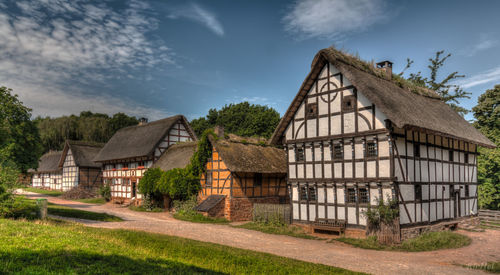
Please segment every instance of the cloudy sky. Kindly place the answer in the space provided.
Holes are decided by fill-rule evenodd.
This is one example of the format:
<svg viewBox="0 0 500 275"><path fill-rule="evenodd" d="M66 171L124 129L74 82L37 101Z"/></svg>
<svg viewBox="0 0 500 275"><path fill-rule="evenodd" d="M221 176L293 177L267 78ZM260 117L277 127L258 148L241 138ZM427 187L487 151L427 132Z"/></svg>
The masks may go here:
<svg viewBox="0 0 500 275"><path fill-rule="evenodd" d="M418 1L348 0L248 1L219 0L215 1L139 1L135 0L99 1L66 0L12 1L0 0L0 85L12 88L25 104L32 108L34 115L53 116L76 114L84 110L111 114L119 112L156 119L179 113L186 115L190 119L205 115L209 109L243 101L271 106L283 115L309 70L312 59L318 50L332 45L360 55L363 59L377 61L389 59L395 63L394 72L399 72L404 66L408 57L415 61L412 70L427 73L428 60L437 50L445 50L453 54L443 69L442 74L458 71L467 76L458 83L473 94L471 100L462 100L463 107L472 108L477 101L477 96L500 82L500 1Z"/></svg>

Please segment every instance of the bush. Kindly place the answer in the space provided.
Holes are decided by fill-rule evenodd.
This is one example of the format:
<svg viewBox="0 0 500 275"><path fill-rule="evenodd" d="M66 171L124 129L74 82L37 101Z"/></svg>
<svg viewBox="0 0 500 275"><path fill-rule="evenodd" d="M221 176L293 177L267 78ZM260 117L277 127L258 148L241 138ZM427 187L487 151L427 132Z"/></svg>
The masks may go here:
<svg viewBox="0 0 500 275"><path fill-rule="evenodd" d="M111 199L111 188L109 184L104 184L104 185L100 187L99 193L108 203Z"/></svg>
<svg viewBox="0 0 500 275"><path fill-rule="evenodd" d="M383 200L377 200L377 206L373 207L370 207L362 213L367 217L369 225L377 229L380 225L382 223L389 225L393 223L395 219L399 217L399 209L398 204L396 200L390 200L386 205Z"/></svg>
<svg viewBox="0 0 500 275"><path fill-rule="evenodd" d="M21 197L14 197L12 196L6 200L5 200L0 203L0 218L13 218L18 219L16 218L35 219L36 217L36 213L37 209L36 205L29 201Z"/></svg>
<svg viewBox="0 0 500 275"><path fill-rule="evenodd" d="M167 194L174 200L189 200L191 196L195 195L199 191L200 187L199 179L191 174L191 170L189 166L184 169L178 168L172 169L168 171L163 173L159 182L158 191L163 194Z"/></svg>
<svg viewBox="0 0 500 275"><path fill-rule="evenodd" d="M194 209L197 205L197 199L196 195L194 195L183 201L179 200L174 200L173 203L174 210L177 212L187 212L191 211L196 212Z"/></svg>

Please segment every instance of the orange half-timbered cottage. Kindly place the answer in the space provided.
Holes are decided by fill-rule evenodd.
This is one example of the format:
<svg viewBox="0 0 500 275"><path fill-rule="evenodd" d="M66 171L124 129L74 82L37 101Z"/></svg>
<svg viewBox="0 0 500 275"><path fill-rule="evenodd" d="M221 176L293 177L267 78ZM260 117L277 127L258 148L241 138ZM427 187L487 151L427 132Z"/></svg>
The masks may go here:
<svg viewBox="0 0 500 275"><path fill-rule="evenodd" d="M222 128L217 128L218 138L208 136L212 147L211 156L206 165L206 172L201 179L201 189L198 196L199 204L196 209L204 214L215 217L223 217L232 221L252 220L253 203L288 203L288 193L286 183L286 155L284 150L269 146L250 142L242 138L231 134L225 139Z"/></svg>
<svg viewBox="0 0 500 275"><path fill-rule="evenodd" d="M98 154L95 160L103 165L103 177L105 184L111 185L111 197L112 201L123 203L138 201L143 198L137 191L137 185L147 169L151 167L163 154L171 145L181 142L192 141L197 140L196 136L185 117L180 115L170 117L148 123L143 120L139 125L127 127L117 131Z"/></svg>

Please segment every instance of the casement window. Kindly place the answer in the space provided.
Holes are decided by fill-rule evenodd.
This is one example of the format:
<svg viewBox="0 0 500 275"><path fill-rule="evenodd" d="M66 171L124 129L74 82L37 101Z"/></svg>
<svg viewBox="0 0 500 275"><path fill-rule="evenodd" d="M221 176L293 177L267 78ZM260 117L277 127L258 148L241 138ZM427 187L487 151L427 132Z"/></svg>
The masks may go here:
<svg viewBox="0 0 500 275"><path fill-rule="evenodd" d="M471 186L467 185L466 185L464 186L465 190L465 197L469 197L470 195L470 191L469 190L470 188L469 187Z"/></svg>
<svg viewBox="0 0 500 275"><path fill-rule="evenodd" d="M454 154L453 150L449 150L449 161L452 162L454 161Z"/></svg>
<svg viewBox="0 0 500 275"><path fill-rule="evenodd" d="M305 186L300 186L299 193L300 191L300 200L302 201L306 201L308 199L307 192L307 187Z"/></svg>
<svg viewBox="0 0 500 275"><path fill-rule="evenodd" d="M417 201L422 201L422 186L420 184L416 184L414 185L415 199Z"/></svg>
<svg viewBox="0 0 500 275"><path fill-rule="evenodd" d="M262 186L262 173L257 173L255 174L254 175L254 186Z"/></svg>
<svg viewBox="0 0 500 275"><path fill-rule="evenodd" d="M206 181L205 186L209 188L212 187L212 182L213 180L212 173L211 171L207 171L206 174Z"/></svg>
<svg viewBox="0 0 500 275"><path fill-rule="evenodd" d="M302 147L297 147L295 150L295 160L296 162L303 161L304 161L304 148Z"/></svg>
<svg viewBox="0 0 500 275"><path fill-rule="evenodd" d="M364 188L359 188L359 203L365 204L369 203L369 195L368 188L366 188L362 187Z"/></svg>
<svg viewBox="0 0 500 275"><path fill-rule="evenodd" d="M347 188L347 203L356 203L356 189L354 188Z"/></svg>
<svg viewBox="0 0 500 275"><path fill-rule="evenodd" d="M308 119L312 119L317 118L318 114L318 104L316 103L308 103L307 105L306 112L306 116Z"/></svg>
<svg viewBox="0 0 500 275"><path fill-rule="evenodd" d="M337 144L334 144L333 149L333 155L334 159L343 159L344 157L343 151L343 147L341 143Z"/></svg>
<svg viewBox="0 0 500 275"><path fill-rule="evenodd" d="M468 153L464 153L464 163L469 163L469 154Z"/></svg>
<svg viewBox="0 0 500 275"><path fill-rule="evenodd" d="M453 185L449 185L449 194L450 198L454 199L454 187Z"/></svg>
<svg viewBox="0 0 500 275"><path fill-rule="evenodd" d="M377 143L373 141L369 141L365 143L367 144L366 145L365 152L366 157L376 157L378 155L377 144Z"/></svg>
<svg viewBox="0 0 500 275"><path fill-rule="evenodd" d="M317 191L316 186L309 186L308 189L308 200L311 201L316 201L317 199Z"/></svg>
<svg viewBox="0 0 500 275"><path fill-rule="evenodd" d="M420 145L418 143L414 143L413 146L413 153L414 157L420 157Z"/></svg>
<svg viewBox="0 0 500 275"><path fill-rule="evenodd" d="M354 95L350 95L348 96L344 96L342 102L342 110L345 112L353 111L355 106L356 100L356 99Z"/></svg>

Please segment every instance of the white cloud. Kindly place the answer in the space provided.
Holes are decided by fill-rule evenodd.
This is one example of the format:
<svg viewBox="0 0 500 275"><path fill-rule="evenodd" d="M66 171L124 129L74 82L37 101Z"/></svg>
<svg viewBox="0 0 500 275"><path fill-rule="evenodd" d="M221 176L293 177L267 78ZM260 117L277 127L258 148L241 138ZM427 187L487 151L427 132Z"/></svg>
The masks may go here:
<svg viewBox="0 0 500 275"><path fill-rule="evenodd" d="M297 35L301 39L315 38L338 39L345 37L348 33L361 31L372 25L381 21L384 19L385 8L386 4L383 0L297 0L290 7L290 11L282 18L285 25L285 30L292 34Z"/></svg>
<svg viewBox="0 0 500 275"><path fill-rule="evenodd" d="M145 34L158 28L158 22L151 14L151 8L146 4L133 0L126 2L124 8L115 10L106 5L105 2L91 3L80 0L40 0L38 1L16 1L7 9L0 9L0 85L11 87L27 105L34 109L34 115L57 115L75 113L88 109L108 113L120 111L135 115L155 117L161 116L161 111L153 110L124 99L114 99L110 97L90 95L87 84L105 88L109 85L107 81L129 70L147 68L160 64L173 64L173 53L160 41L152 41ZM127 98L119 95L115 93L116 98Z"/></svg>
<svg viewBox="0 0 500 275"><path fill-rule="evenodd" d="M496 40L494 35L491 35L483 33L480 35L477 43L459 52L463 55L471 57L482 51L490 49L495 47L499 45L498 40Z"/></svg>
<svg viewBox="0 0 500 275"><path fill-rule="evenodd" d="M500 66L497 67L489 70L458 81L454 84L460 85L462 88L466 89L483 84L485 84L495 82L500 83Z"/></svg>
<svg viewBox="0 0 500 275"><path fill-rule="evenodd" d="M193 3L193 4L186 6L174 8L171 12L167 17L171 19L184 18L197 22L202 24L217 35L222 37L224 34L224 29L222 25L217 18L215 14L205 9L197 4Z"/></svg>

